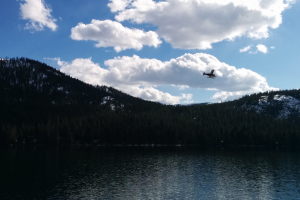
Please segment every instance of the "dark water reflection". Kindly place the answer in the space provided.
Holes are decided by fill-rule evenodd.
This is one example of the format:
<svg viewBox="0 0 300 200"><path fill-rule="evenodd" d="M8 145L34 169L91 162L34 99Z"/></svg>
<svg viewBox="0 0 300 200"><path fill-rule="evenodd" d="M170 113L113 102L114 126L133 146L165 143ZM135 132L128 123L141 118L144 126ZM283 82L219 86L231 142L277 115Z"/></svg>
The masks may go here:
<svg viewBox="0 0 300 200"><path fill-rule="evenodd" d="M0 156L0 200L11 199L68 199L72 200L81 199L144 199L161 199L165 200L188 199L278 199L300 199L300 153L258 152L217 152L174 150L120 150L93 150L88 151L78 150L66 151L61 150L1 151Z"/></svg>

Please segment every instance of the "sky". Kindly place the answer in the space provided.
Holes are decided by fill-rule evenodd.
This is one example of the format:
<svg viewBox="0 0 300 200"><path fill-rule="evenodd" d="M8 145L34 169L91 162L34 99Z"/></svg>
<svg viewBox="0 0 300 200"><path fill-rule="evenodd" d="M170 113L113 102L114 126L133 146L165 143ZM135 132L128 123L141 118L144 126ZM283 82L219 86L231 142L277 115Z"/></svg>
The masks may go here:
<svg viewBox="0 0 300 200"><path fill-rule="evenodd" d="M248 94L283 89L298 89L300 84L300 55L300 22L300 6L298 0L137 0L1 0L0 15L0 58L27 57L46 63L71 76L90 84L111 86L131 95L152 101L156 101L167 104L187 104L209 102L222 102L238 98ZM203 72L210 72L214 68L216 76L213 80L203 76Z"/></svg>

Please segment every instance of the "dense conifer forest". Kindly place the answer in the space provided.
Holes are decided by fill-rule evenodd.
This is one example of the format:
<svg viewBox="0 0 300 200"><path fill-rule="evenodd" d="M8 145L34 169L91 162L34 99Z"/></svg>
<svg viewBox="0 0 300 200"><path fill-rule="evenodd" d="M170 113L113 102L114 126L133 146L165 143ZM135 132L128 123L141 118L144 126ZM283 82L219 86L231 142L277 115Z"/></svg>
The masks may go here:
<svg viewBox="0 0 300 200"><path fill-rule="evenodd" d="M146 101L130 96L110 87L102 86L92 86L70 77L47 65L27 58L17 58L13 59L0 59L0 142L2 146L15 145L93 145L97 146L108 145L196 145L201 147L216 146L247 146L252 145L297 147L300 143L300 135L299 114L295 108L287 115L280 115L279 110L283 110L283 102L276 103L261 101L262 97L276 100L288 96L300 100L300 94L299 90L271 92L246 96L238 100L216 104L182 105L171 106L153 102Z"/></svg>

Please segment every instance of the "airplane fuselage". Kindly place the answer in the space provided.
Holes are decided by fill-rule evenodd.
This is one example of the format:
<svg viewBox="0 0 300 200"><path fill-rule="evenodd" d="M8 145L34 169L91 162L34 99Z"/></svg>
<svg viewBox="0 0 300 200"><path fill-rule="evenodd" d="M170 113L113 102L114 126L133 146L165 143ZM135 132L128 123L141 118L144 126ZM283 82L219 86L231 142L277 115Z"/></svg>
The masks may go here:
<svg viewBox="0 0 300 200"><path fill-rule="evenodd" d="M209 78L215 78L217 76L213 73L203 73L203 75L205 75Z"/></svg>

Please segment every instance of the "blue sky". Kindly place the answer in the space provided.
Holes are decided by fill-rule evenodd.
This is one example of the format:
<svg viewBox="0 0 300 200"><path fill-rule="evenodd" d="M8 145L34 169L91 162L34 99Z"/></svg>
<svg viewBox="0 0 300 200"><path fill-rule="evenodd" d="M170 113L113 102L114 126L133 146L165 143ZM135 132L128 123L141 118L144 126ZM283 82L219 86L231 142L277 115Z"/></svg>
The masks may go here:
<svg viewBox="0 0 300 200"><path fill-rule="evenodd" d="M297 1L277 0L255 0L251 1L237 0L132 0L24 0L3 0L0 9L0 43L0 57L29 57L49 64L72 76L94 85L110 85L132 95L146 99L170 104L226 101L246 94L276 89L290 89L299 88L300 60L299 52L300 48L300 42L298 38L300 34L300 6ZM214 79L208 79L201 74L214 68L218 76Z"/></svg>

